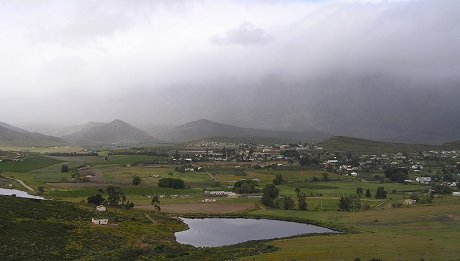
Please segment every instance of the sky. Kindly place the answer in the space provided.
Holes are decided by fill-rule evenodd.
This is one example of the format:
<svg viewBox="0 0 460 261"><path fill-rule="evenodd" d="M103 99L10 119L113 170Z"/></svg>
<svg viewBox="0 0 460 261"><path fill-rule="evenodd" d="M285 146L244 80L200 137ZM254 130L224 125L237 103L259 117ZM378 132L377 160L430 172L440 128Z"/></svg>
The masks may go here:
<svg viewBox="0 0 460 261"><path fill-rule="evenodd" d="M312 129L343 135L390 139L403 136L454 138L460 129L460 118L456 115L460 107L460 5L459 0L341 0L319 1L244 0L238 1L175 0L155 1L144 0L122 1L71 0L67 1L0 0L0 121L45 131L50 129L93 121L109 121L118 118L147 129L157 125L175 125L203 118L246 127L299 130Z"/></svg>

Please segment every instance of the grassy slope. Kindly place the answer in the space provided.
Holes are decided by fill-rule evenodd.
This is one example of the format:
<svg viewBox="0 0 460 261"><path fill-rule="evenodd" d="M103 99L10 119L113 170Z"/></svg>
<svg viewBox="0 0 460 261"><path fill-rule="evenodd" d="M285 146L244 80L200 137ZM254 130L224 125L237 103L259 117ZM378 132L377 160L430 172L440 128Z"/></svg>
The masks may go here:
<svg viewBox="0 0 460 261"><path fill-rule="evenodd" d="M148 260L224 260L233 259L239 256L245 256L275 250L264 242L258 242L226 247L210 249L198 249L176 243L173 233L185 229L185 225L177 220L166 215L150 211L109 209L105 213L98 212L93 208L66 202L54 201L34 201L27 199L0 196L0 204L5 215L0 215L0 228L2 232L0 239L0 251L3 260ZM98 226L91 223L91 217L109 218L109 226ZM147 217L146 213L155 221L155 225Z"/></svg>
<svg viewBox="0 0 460 261"><path fill-rule="evenodd" d="M255 258L242 258L246 260L352 260L356 257L366 260L373 258L380 258L386 260L449 260L460 260L460 250L457 245L460 240L460 200L446 204L437 204L433 206L414 206L396 209L388 208L378 208L374 210L348 213L326 211L326 212L317 211L311 212L272 210L258 210L250 214L257 216L269 216L281 218L296 218L312 220L321 223L342 224L357 228L362 233L339 235L302 237L290 239L277 240L273 242L275 247L280 248L279 251L262 255ZM442 202L444 199L436 200Z"/></svg>
<svg viewBox="0 0 460 261"><path fill-rule="evenodd" d="M392 153L414 151L421 151L434 149L439 147L433 145L413 144L382 142L362 139L349 137L337 136L324 140L318 144L328 151L346 151L364 153L374 153L378 154L385 153Z"/></svg>
<svg viewBox="0 0 460 261"><path fill-rule="evenodd" d="M44 168L61 162L61 161L48 157L46 157L38 155L33 155L35 156L30 156L26 158L22 161L12 162L0 162L0 170L4 171L15 172L26 172L31 171L37 169Z"/></svg>

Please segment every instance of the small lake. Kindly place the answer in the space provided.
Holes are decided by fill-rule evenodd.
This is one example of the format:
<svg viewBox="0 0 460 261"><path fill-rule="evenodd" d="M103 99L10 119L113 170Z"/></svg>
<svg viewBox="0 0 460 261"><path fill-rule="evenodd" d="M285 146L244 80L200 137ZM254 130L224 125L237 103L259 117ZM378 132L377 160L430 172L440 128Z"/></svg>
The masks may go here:
<svg viewBox="0 0 460 261"><path fill-rule="evenodd" d="M188 244L197 247L215 247L240 243L253 240L261 240L287 237L306 234L329 233L337 233L336 231L318 226L292 222L264 219L225 218L205 218L201 219L181 218L181 220L189 226L188 230L175 233L176 241L182 244Z"/></svg>
<svg viewBox="0 0 460 261"><path fill-rule="evenodd" d="M8 189L0 188L0 195L5 195L9 196L16 195L16 197L24 198L39 199L44 199L43 197L31 195L26 192L20 190L12 189Z"/></svg>

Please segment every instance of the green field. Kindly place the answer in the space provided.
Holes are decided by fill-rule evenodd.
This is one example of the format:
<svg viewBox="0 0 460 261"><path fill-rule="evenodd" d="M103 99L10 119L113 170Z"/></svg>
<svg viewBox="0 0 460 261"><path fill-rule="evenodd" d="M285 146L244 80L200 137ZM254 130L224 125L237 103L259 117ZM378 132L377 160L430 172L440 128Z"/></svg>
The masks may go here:
<svg viewBox="0 0 460 261"><path fill-rule="evenodd" d="M5 163L2 175L19 179L35 189L44 187L44 196L52 200L34 205L29 200L13 202L25 202L12 219L2 219L2 228L9 226L5 236L13 243L3 241L1 252L11 256L11 249L21 248L24 240L38 241L40 232L46 240L46 227L55 226L52 230L61 242L44 247L39 243L24 253L24 259L37 252L37 261L46 256L45 249L51 258L91 260L109 256L125 257L131 255L150 259L205 260L237 259L248 260L346 260L380 258L384 260L459 260L460 254L456 243L460 241L460 198L451 196L436 197L431 205L417 204L409 207L393 208L392 204L409 198L413 191L423 195L430 187L426 185L411 185L365 181L360 178L348 177L321 170L255 169L246 168L241 171L234 171L234 164L220 164L212 168L220 171L180 173L173 169L179 165L152 165L148 163L158 158L153 156L137 155L115 155L106 160L102 157L66 157L52 158L35 154L27 154L24 161ZM165 215L135 209L127 211L115 210L109 214L117 220L117 226L104 229L91 227L87 220L90 215L99 215L83 204L89 196L100 194L107 199L105 189L110 185L119 186L136 207L149 207L152 195L161 195L160 205L169 206L188 214L187 206L208 206L201 203L204 189L221 190L230 190L234 182L243 179L258 179L260 188L272 182L276 175L282 175L285 182L278 186L281 197L288 196L295 198L297 188L306 195L308 211L273 209L260 208L259 198L218 198L219 206L230 209L237 205L258 206L256 210L244 210L230 215L236 216L290 220L316 224L338 229L346 233L338 235L307 236L267 241L213 249L199 249L177 245L172 237L172 231L182 230L184 226ZM341 195L355 194L358 187L371 190L372 197L367 198L363 195L360 202L369 209L356 212L338 212L338 200ZM72 172L60 173L61 165L66 164L74 169L84 163L90 163L90 171L101 173L101 180L97 182L77 183L72 181ZM157 186L159 178L179 178L185 181L186 189L161 188ZM165 221L157 227L152 227L145 218L145 213L150 213ZM8 187L13 184L12 188L23 189L19 183L0 177L0 187ZM373 198L378 186L383 186L387 192L387 198L383 200ZM51 212L50 217L40 217L34 221L31 215L40 209ZM141 177L141 185L132 185L133 176ZM11 204L1 198L2 207L13 208ZM35 232L29 235L22 231L23 227ZM60 211L60 207L70 213L68 217ZM322 181L325 172L330 181ZM22 212L25 209L33 209L31 213ZM193 214L201 217L206 214ZM158 245L164 250L158 251Z"/></svg>

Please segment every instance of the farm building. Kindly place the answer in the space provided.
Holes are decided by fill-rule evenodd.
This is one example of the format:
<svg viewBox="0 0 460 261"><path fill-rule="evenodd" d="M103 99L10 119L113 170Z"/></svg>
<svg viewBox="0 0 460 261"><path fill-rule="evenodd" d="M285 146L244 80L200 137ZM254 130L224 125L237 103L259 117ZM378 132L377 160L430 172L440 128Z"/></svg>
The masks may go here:
<svg viewBox="0 0 460 261"><path fill-rule="evenodd" d="M455 196L460 196L460 192L453 192L452 195Z"/></svg>
<svg viewBox="0 0 460 261"><path fill-rule="evenodd" d="M103 212L106 211L106 207L104 205L100 205L96 207L96 210L99 211Z"/></svg>
<svg viewBox="0 0 460 261"><path fill-rule="evenodd" d="M221 191L205 191L205 196L214 197L233 197L237 196L237 194L233 192Z"/></svg>
<svg viewBox="0 0 460 261"><path fill-rule="evenodd" d="M108 223L108 219L96 219L92 218L92 223L100 225L107 225Z"/></svg>
<svg viewBox="0 0 460 261"><path fill-rule="evenodd" d="M216 202L216 199L206 199L208 198L205 199L200 202L205 203L212 203Z"/></svg>
<svg viewBox="0 0 460 261"><path fill-rule="evenodd" d="M431 177L417 177L416 180L416 182L418 182L422 184L429 184L431 181Z"/></svg>
<svg viewBox="0 0 460 261"><path fill-rule="evenodd" d="M407 199L405 200L404 201L404 205L411 205L416 203L416 200L411 199Z"/></svg>

